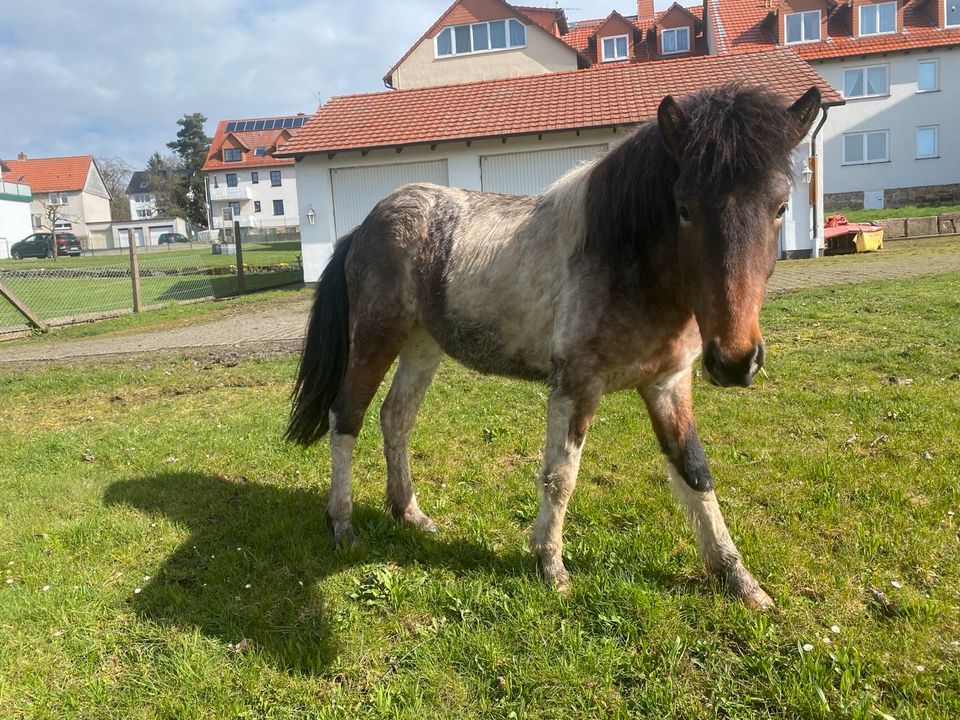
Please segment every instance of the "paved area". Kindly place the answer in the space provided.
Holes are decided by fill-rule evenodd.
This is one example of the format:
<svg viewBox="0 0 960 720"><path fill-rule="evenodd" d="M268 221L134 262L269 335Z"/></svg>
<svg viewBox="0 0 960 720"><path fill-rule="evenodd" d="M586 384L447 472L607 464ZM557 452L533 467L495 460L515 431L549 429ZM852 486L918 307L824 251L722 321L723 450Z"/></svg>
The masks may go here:
<svg viewBox="0 0 960 720"><path fill-rule="evenodd" d="M245 348L261 346L297 348L303 337L309 309L309 300L274 303L242 310L242 314L190 326L114 337L35 342L26 340L0 344L0 363L79 359L174 350L209 348ZM942 240L888 243L888 249L882 253L780 262L768 286L770 295L776 295L807 288L858 283L884 279L901 279L960 271L960 237Z"/></svg>

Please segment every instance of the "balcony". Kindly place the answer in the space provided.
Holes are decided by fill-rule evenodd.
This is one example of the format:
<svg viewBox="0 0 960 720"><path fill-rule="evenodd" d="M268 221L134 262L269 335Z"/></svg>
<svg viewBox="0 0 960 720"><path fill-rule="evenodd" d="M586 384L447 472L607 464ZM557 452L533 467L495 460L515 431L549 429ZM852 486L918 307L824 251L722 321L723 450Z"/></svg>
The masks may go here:
<svg viewBox="0 0 960 720"><path fill-rule="evenodd" d="M252 192L250 186L236 187L209 187L209 197L211 201L229 201L248 200L252 198Z"/></svg>

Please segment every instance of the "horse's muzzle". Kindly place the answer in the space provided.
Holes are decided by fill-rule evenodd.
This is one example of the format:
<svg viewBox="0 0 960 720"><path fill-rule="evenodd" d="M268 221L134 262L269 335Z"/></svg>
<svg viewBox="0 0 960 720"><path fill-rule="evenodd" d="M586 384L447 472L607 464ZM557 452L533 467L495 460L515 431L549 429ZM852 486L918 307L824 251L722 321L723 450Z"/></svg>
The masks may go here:
<svg viewBox="0 0 960 720"><path fill-rule="evenodd" d="M716 341L710 339L705 348L702 362L706 378L711 382L722 387L735 386L747 387L751 385L757 373L763 366L765 355L765 347L762 341L754 346L749 352L739 358L731 358L723 353Z"/></svg>

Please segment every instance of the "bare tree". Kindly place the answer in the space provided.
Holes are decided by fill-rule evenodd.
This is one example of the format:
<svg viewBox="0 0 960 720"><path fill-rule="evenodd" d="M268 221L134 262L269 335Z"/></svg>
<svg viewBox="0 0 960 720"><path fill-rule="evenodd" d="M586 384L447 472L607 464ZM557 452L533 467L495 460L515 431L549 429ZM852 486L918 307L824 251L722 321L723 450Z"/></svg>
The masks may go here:
<svg viewBox="0 0 960 720"><path fill-rule="evenodd" d="M52 203L41 201L43 212L41 216L41 228L50 230L51 236L53 259L58 261L59 255L59 249L56 240L57 224L60 220L66 218L62 210L63 206L58 202Z"/></svg>
<svg viewBox="0 0 960 720"><path fill-rule="evenodd" d="M111 216L113 220L131 220L129 203L126 196L126 190L133 170L125 161L118 157L96 157L96 162L111 199L110 204Z"/></svg>

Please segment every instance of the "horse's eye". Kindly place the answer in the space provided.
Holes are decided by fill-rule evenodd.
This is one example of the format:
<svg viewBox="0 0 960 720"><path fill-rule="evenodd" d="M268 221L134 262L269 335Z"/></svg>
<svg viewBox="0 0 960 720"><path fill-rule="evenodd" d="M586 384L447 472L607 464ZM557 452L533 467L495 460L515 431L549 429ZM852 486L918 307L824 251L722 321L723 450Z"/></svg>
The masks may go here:
<svg viewBox="0 0 960 720"><path fill-rule="evenodd" d="M691 218L689 211L685 206L680 206L678 210L679 215L680 219L684 222L690 222Z"/></svg>
<svg viewBox="0 0 960 720"><path fill-rule="evenodd" d="M787 210L788 206L786 203L785 203L780 206L778 211L777 213L777 217L778 219L783 218Z"/></svg>

